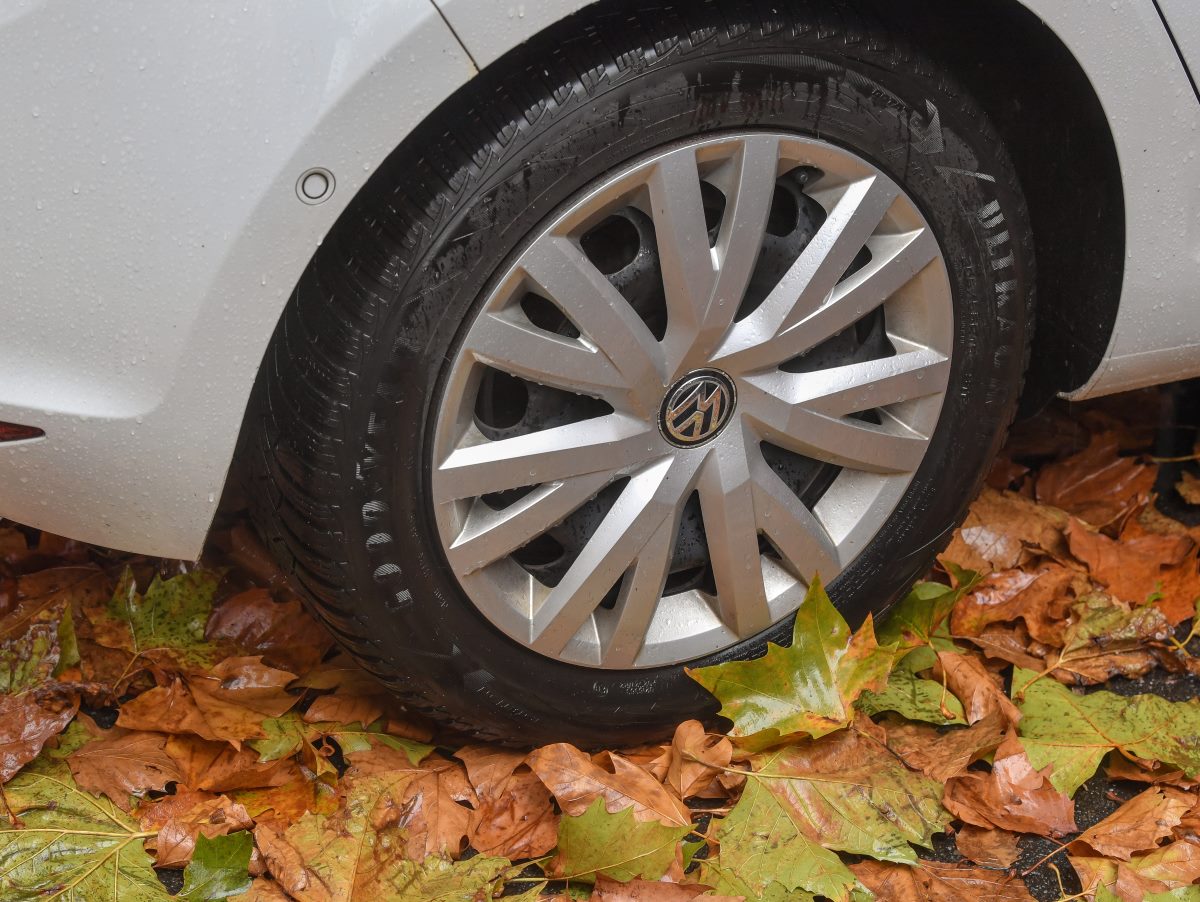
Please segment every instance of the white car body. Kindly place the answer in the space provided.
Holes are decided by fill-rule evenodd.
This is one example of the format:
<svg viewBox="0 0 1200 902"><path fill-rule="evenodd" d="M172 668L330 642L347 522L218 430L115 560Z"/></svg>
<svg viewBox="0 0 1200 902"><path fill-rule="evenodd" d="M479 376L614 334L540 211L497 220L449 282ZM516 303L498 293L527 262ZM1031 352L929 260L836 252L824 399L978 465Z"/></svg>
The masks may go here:
<svg viewBox="0 0 1200 902"><path fill-rule="evenodd" d="M0 0L0 147L3 238L0 242L0 421L38 426L44 437L0 444L0 514L33 526L114 547L182 558L198 555L221 495L256 372L288 296L321 239L377 165L442 101L502 54L586 4L576 0L333 0L328 4L123 2L89 5L47 0ZM1180 52L1200 66L1200 4L1185 0L1019 0L1052 29L1087 75L1105 111L1123 172L1126 254L1120 308L1107 353L1093 375L1071 395L1082 398L1200 374L1200 309L1193 299L1200 280L1200 107ZM336 189L323 204L302 203L296 181L313 166L333 173Z"/></svg>

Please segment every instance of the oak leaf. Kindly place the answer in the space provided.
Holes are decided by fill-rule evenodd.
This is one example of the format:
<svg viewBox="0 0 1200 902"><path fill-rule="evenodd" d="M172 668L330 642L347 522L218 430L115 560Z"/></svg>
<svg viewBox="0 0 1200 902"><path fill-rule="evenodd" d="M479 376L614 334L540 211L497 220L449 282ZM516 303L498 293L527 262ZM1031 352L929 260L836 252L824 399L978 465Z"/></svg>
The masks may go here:
<svg viewBox="0 0 1200 902"><path fill-rule="evenodd" d="M686 799L701 793L720 774L725 773L731 762L733 753L732 744L728 738L720 735L707 733L699 721L689 719L676 728L671 744L665 781L679 799Z"/></svg>
<svg viewBox="0 0 1200 902"><path fill-rule="evenodd" d="M553 849L557 841L559 818L554 812L549 791L539 778L524 765L525 753L512 750L473 746L459 750L455 756L463 762L478 801L470 817L469 843L478 853L513 859L538 858Z"/></svg>
<svg viewBox="0 0 1200 902"><path fill-rule="evenodd" d="M796 615L791 647L769 644L763 657L748 661L737 661L689 670L688 674L722 702L720 714L734 723L730 734L740 746L755 752L798 736L819 737L848 726L854 716L854 702L865 690L882 691L895 660L895 647L877 645L870 615L853 636L844 618L834 607L818 579L814 578Z"/></svg>

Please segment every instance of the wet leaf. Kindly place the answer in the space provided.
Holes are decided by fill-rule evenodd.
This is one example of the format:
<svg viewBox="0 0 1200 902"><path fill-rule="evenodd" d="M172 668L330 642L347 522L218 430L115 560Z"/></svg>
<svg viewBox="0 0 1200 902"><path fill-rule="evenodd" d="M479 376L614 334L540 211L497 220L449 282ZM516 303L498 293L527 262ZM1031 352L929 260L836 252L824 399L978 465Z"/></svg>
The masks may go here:
<svg viewBox="0 0 1200 902"><path fill-rule="evenodd" d="M248 868L253 848L253 840L249 832L240 832L209 838L202 834L197 838L193 859L184 872L184 885L176 898L197 902L217 902L246 891L250 886L251 881Z"/></svg>
<svg viewBox="0 0 1200 902"><path fill-rule="evenodd" d="M885 722L886 740L888 748L910 767L940 782L944 782L964 772L971 763L991 754L1002 741L1006 723L998 714L993 714L968 727L940 731L924 725L892 720Z"/></svg>
<svg viewBox="0 0 1200 902"><path fill-rule="evenodd" d="M1019 856L1018 835L1004 830L982 828L966 823L956 831L955 841L958 851L967 859L983 867L1003 869L1010 868Z"/></svg>
<svg viewBox="0 0 1200 902"><path fill-rule="evenodd" d="M1150 894L1186 888L1200 878L1200 845L1185 841L1177 841L1125 862L1096 857L1071 856L1070 861L1077 873L1086 892L1096 892L1099 898L1101 888L1123 902L1142 902Z"/></svg>
<svg viewBox="0 0 1200 902"><path fill-rule="evenodd" d="M941 682L920 678L909 669L900 666L893 671L884 690L878 693L867 691L862 694L856 704L859 710L872 716L888 711L897 712L905 718L939 724L966 724L962 703Z"/></svg>
<svg viewBox="0 0 1200 902"><path fill-rule="evenodd" d="M911 844L930 847L932 834L945 828L950 816L941 806L942 785L903 766L882 743L853 730L793 745L753 758L754 782L761 782L802 834L829 849L911 864L917 860Z"/></svg>
<svg viewBox="0 0 1200 902"><path fill-rule="evenodd" d="M154 852L156 865L163 867L181 867L189 862L195 849L198 837L203 836L212 839L235 831L252 829L254 825L245 807L222 795L182 788L158 801L142 802L134 812L143 831L157 831L157 835L147 841L147 848Z"/></svg>
<svg viewBox="0 0 1200 902"><path fill-rule="evenodd" d="M1033 902L1034 898L1028 891L1021 879L1000 871L960 864L926 861L915 867L867 860L851 866L854 873L875 895L881 902L1003 902Z"/></svg>
<svg viewBox="0 0 1200 902"><path fill-rule="evenodd" d="M201 568L164 580L155 576L143 596L138 593L131 572L126 572L106 609L92 620L95 637L102 644L136 654L156 649L169 649L173 659L192 666L205 667L211 665L217 652L205 639L205 626L212 609L212 601L222 574Z"/></svg>
<svg viewBox="0 0 1200 902"><path fill-rule="evenodd" d="M1059 509L1037 503L1016 493L984 489L969 510L963 524L939 560L952 561L973 571L984 574L997 570L1008 570L1025 565L1045 556L1062 562L1070 558L1064 534L1069 516Z"/></svg>
<svg viewBox="0 0 1200 902"><path fill-rule="evenodd" d="M769 644L765 656L751 661L736 661L687 671L689 675L722 702L721 715L734 723L730 733L744 749L761 750L795 736L819 737L848 726L854 715L853 703L865 690L882 691L894 662L895 648L877 645L870 616L854 635L832 604L819 581L815 578L797 612L791 647Z"/></svg>
<svg viewBox="0 0 1200 902"><path fill-rule="evenodd" d="M1015 734L1009 734L997 749L991 772L986 774L970 771L947 781L943 803L957 817L966 823L985 828L996 828L1051 837L1060 837L1076 831L1073 802L1050 782L1050 767L1035 771Z"/></svg>
<svg viewBox="0 0 1200 902"><path fill-rule="evenodd" d="M469 845L482 854L513 859L537 858L551 851L557 843L559 817L553 810L550 792L538 777L524 765L525 753L511 750L474 746L457 751L456 756L463 761L478 802L470 818Z"/></svg>
<svg viewBox="0 0 1200 902"><path fill-rule="evenodd" d="M659 881L635 880L623 884L600 875L588 902L694 902L699 899L703 902L744 902L744 897L716 896L708 892L708 887L699 885L685 884L675 884Z"/></svg>
<svg viewBox="0 0 1200 902"><path fill-rule="evenodd" d="M1151 787L1121 805L1116 811L1083 832L1069 848L1072 854L1085 856L1093 853L1129 861L1135 854L1156 848L1160 840L1169 836L1188 810L1196 804L1195 795L1171 788Z"/></svg>
<svg viewBox="0 0 1200 902"><path fill-rule="evenodd" d="M298 599L276 601L268 590L255 588L238 594L226 600L213 610L207 622L205 634L209 640L229 643L248 653L261 653L268 664L298 673L303 672L316 665L332 645L332 636L310 616Z"/></svg>
<svg viewBox="0 0 1200 902"><path fill-rule="evenodd" d="M978 658L939 650L937 654L937 668L934 675L943 677L950 690L962 703L967 722L973 724L991 716L999 716L1004 722L1015 723L1020 719L1020 712L1004 693L997 676L986 668Z"/></svg>
<svg viewBox="0 0 1200 902"><path fill-rule="evenodd" d="M1120 456L1120 437L1115 431L1092 435L1088 447L1077 453L1043 468L1037 476L1037 497L1039 501L1065 510L1096 526L1101 526L1118 520L1146 502L1153 487L1157 472L1157 467L1140 463L1135 457Z"/></svg>
<svg viewBox="0 0 1200 902"><path fill-rule="evenodd" d="M955 579L955 586L951 587L935 582L918 582L907 595L890 610L878 628L879 641L889 644L893 643L903 648L930 644L945 624L951 612L963 597L974 589L981 577L977 572L963 569L948 560L942 564Z"/></svg>
<svg viewBox="0 0 1200 902"><path fill-rule="evenodd" d="M631 806L636 818L641 821L656 820L670 826L684 826L691 823L691 816L686 806L646 772L616 753L606 755L611 771L600 766L585 754L569 744L561 743L540 748L529 755L527 763L549 789L565 813L572 816L580 816L598 796L604 798L607 812L612 813Z"/></svg>
<svg viewBox="0 0 1200 902"><path fill-rule="evenodd" d="M691 826L668 826L653 820L646 821L636 820L632 808L625 808L609 814L602 798L597 797L583 813L577 816L565 816L560 820L558 835L558 853L549 866L549 873L556 878L574 880L602 874L619 881L627 881L637 878L656 880L662 877L675 861L679 841L692 830Z"/></svg>
<svg viewBox="0 0 1200 902"><path fill-rule="evenodd" d="M151 860L141 846L146 835L131 818L110 802L90 796L76 788L65 766L35 770L18 775L5 788L8 804L23 823L23 828L0 828L0 897L11 902L43 900L49 891L65 902L159 902L170 899L151 866Z"/></svg>
<svg viewBox="0 0 1200 902"><path fill-rule="evenodd" d="M0 695L0 784L8 781L26 764L36 758L48 740L57 735L67 727L78 709L78 701L73 696L59 692L38 693L29 692L19 695Z"/></svg>
<svg viewBox="0 0 1200 902"><path fill-rule="evenodd" d="M1013 677L1013 697L1023 697L1020 706L1023 715L1019 728L1021 741L1034 768L1054 767L1050 779L1056 787L1070 796L1091 776L1109 750L1118 749L1134 757L1160 762L1180 768L1189 776L1200 776L1200 701L1172 702L1155 695L1120 696L1104 691L1079 696L1058 683L1016 667Z"/></svg>
<svg viewBox="0 0 1200 902"><path fill-rule="evenodd" d="M130 732L117 728L102 734L72 754L68 761L78 786L92 793L105 796L124 810L129 811L131 796L143 797L148 791L163 791L169 782L179 781L182 775L176 763L167 754L165 749L167 738L166 734L147 732Z"/></svg>

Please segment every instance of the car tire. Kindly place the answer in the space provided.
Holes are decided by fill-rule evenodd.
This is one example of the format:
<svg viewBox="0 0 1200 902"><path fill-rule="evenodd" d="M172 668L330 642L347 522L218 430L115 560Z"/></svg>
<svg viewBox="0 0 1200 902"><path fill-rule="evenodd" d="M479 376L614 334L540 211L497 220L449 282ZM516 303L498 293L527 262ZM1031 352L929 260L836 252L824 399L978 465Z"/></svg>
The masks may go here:
<svg viewBox="0 0 1200 902"><path fill-rule="evenodd" d="M1006 433L1018 401L1032 329L1035 254L1023 196L1002 143L977 104L942 69L840 2L762 4L723 0L702 4L605 6L582 12L485 69L389 157L345 211L296 286L260 373L242 442L253 515L262 534L322 618L350 652L415 711L489 739L526 744L568 740L584 746L627 745L658 738L683 719L715 717L716 706L685 669L762 654L767 642L790 642L791 616L728 645L661 666L599 668L534 651L479 606L450 567L433 499L434 447L454 363L480 310L516 257L582 192L666 148L733 135L780 134L846 151L897 184L937 237L949 297L947 386L922 460L897 500L827 587L836 605L854 622L886 610L929 566L965 513Z"/></svg>

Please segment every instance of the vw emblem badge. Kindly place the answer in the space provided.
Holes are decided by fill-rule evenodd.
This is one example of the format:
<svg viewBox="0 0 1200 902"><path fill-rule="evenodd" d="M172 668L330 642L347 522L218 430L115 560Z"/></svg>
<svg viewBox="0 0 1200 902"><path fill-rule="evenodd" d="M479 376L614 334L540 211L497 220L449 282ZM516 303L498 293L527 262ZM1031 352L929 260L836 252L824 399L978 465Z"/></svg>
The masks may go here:
<svg viewBox="0 0 1200 902"><path fill-rule="evenodd" d="M714 369L693 371L678 382L667 392L660 414L660 427L665 438L678 447L692 447L708 441L720 433L729 420L736 401L734 382L724 373Z"/></svg>

